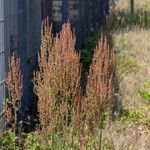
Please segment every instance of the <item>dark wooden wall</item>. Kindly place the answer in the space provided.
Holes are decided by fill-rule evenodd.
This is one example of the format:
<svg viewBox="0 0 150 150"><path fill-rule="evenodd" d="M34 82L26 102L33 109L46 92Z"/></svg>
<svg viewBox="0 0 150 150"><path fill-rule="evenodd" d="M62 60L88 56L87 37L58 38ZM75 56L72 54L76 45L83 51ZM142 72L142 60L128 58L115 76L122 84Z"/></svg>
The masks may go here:
<svg viewBox="0 0 150 150"><path fill-rule="evenodd" d="M53 1L51 0L42 0L41 3L42 15L42 19L44 19L48 17L50 17L51 19L52 15L52 7Z"/></svg>
<svg viewBox="0 0 150 150"><path fill-rule="evenodd" d="M109 0L53 0L52 5L52 16L54 20L57 24L61 25L68 20L70 20L75 28L77 37L78 37L77 42L79 46L81 46L84 39L87 36L93 32L102 25L103 20L106 15L107 15L109 6Z"/></svg>

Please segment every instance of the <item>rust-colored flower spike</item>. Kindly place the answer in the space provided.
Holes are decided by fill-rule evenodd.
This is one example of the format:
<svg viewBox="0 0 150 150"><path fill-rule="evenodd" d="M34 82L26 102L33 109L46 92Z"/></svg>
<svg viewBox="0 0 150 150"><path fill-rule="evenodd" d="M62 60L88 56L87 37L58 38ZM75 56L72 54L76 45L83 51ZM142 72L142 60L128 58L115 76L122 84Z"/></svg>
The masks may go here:
<svg viewBox="0 0 150 150"><path fill-rule="evenodd" d="M49 132L44 130L47 130L51 125L51 129L48 130L54 129L53 128L55 124L55 117L58 117L53 115L55 115L55 113L53 114L51 114L53 108L52 108L51 91L50 87L49 86L51 78L51 72L49 72L48 65L48 59L49 55L52 50L52 39L53 41L52 34L52 30L51 32L52 27L50 26L49 25L49 20L47 19L42 22L41 35L41 45L38 57L38 61L39 69L38 71L34 73L34 89L35 93L38 97L38 106L39 118L41 126L42 132Z"/></svg>
<svg viewBox="0 0 150 150"><path fill-rule="evenodd" d="M100 107L106 108L112 99L113 97L113 77L115 69L115 55L113 50L109 48L109 46L107 43L106 37L105 37L102 35L100 40L94 52L93 60L91 65L90 67L87 84L86 91L87 95L86 99L87 103L88 118L92 125L96 124L99 120L100 111Z"/></svg>
<svg viewBox="0 0 150 150"><path fill-rule="evenodd" d="M44 22L41 44L41 49L39 55L39 71L36 72L34 76L34 88L37 95L39 99L38 104L39 117L41 125L42 130L48 134L55 129L57 124L61 123L63 125L67 122L71 113L72 109L78 101L77 96L79 92L80 86L81 67L80 62L80 56L76 53L75 48L75 42L76 40L74 34L71 30L71 24L69 23L64 24L60 33L56 35L56 38L53 38L51 31L51 27L47 26L47 22ZM66 118L66 120L63 119Z"/></svg>
<svg viewBox="0 0 150 150"><path fill-rule="evenodd" d="M50 26L48 17L47 19L46 19L42 22L41 35L42 39L41 37L41 44L40 51L38 57L39 55L39 66L41 70L42 71L44 71L47 67L48 63L47 59L48 60L49 51L52 49L52 38L53 40L52 33L52 26Z"/></svg>
<svg viewBox="0 0 150 150"><path fill-rule="evenodd" d="M65 112L63 112L67 117L71 116L72 122L72 124L77 123L79 118L75 117L78 113L78 115L80 114L81 100L81 89L80 84L81 72L80 55L76 52L75 48L75 44L76 40L74 32L71 31L71 24L68 22L63 25L60 34L56 37L54 49L58 49L59 57L60 58L56 59L56 65L59 70L58 78L57 82L56 82L59 90L61 94L59 100L60 98L59 103L61 103L65 106L64 107L66 106ZM70 120L66 121L67 122Z"/></svg>
<svg viewBox="0 0 150 150"><path fill-rule="evenodd" d="M20 100L22 96L22 80L20 68L20 59L17 59L14 54L15 53L13 53L9 61L9 68L8 73L6 79L6 83L8 90L9 95L9 99L11 102L12 103L18 107L19 107L20 103Z"/></svg>
<svg viewBox="0 0 150 150"><path fill-rule="evenodd" d="M20 68L20 59L17 59L14 54L14 52L9 61L9 68L8 73L6 79L6 83L8 90L9 98L5 109L6 115L6 120L8 124L13 118L14 116L14 107L15 107L19 109L21 101L22 93L22 78Z"/></svg>
<svg viewBox="0 0 150 150"><path fill-rule="evenodd" d="M55 63L57 64L56 66L58 70L59 68L59 75L58 73L59 78L60 79L56 82L61 89L60 89L62 94L69 99L70 102L67 104L69 108L70 107L72 107L75 102L76 104L76 101L74 101L76 98L79 92L80 88L81 67L80 60L80 55L76 52L75 48L75 44L76 40L74 33L71 30L71 25L68 21L68 23L65 23L62 27L62 29L60 33L56 38L54 46L54 50L58 49L57 50L58 54L58 58L56 58ZM70 106L68 104L70 103Z"/></svg>

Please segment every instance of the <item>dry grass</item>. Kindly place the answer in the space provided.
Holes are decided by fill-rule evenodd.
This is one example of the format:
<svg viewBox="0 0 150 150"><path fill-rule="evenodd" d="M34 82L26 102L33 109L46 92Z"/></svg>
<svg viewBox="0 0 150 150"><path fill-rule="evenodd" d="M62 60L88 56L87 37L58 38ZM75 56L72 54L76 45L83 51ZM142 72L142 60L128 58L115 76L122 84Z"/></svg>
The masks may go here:
<svg viewBox="0 0 150 150"><path fill-rule="evenodd" d="M144 82L145 82L149 81L150 77L150 71L149 67L150 61L150 54L149 56L150 50L150 30L145 30L136 28L136 29L130 31L126 31L123 33L118 33L114 35L115 48L119 50L119 55L125 56L132 60L133 60L137 63L137 67L138 67L136 70L132 69L132 65L129 69L128 67L128 73L123 75L124 77L123 81L121 82L120 83L121 92L123 97L122 97L126 107L129 106L131 106L130 107L135 105L140 107L144 102L141 97L138 96L138 92L141 87L143 86Z"/></svg>
<svg viewBox="0 0 150 150"><path fill-rule="evenodd" d="M121 124L123 123L116 121L118 122L113 122L113 124L109 127L105 129L105 137L109 139L111 145L113 145L114 150L121 150L119 149L126 150L130 149L133 150L149 150L150 145L149 140L150 140L150 136L149 129L144 126L139 126L133 125Z"/></svg>
<svg viewBox="0 0 150 150"><path fill-rule="evenodd" d="M105 132L104 137L108 138L111 143L114 147L116 149L132 149L149 150L150 145L149 142L150 138L150 134L148 126L144 125L144 120L148 119L150 116L150 111L141 111L142 106L143 107L147 109L149 108L149 107L144 99L140 96L139 97L138 91L140 90L144 83L150 80L150 68L149 70L150 62L150 30L145 30L137 28L130 30L127 29L113 34L114 46L115 50L117 50L117 57L128 58L127 61L128 61L124 67L127 70L122 74L123 76L122 80L119 82L120 86L120 90L118 98L122 101L123 105L123 108L125 108L128 110L133 109L140 112L143 115L144 119L140 118L140 115L138 120L142 119L143 124L139 125L131 121L131 122L126 124L121 121L117 120L117 121L111 123L105 130ZM136 62L136 67L131 63L129 63L133 61ZM130 117L135 115L133 113ZM118 63L117 65L117 70L118 68ZM120 63L122 62L121 60ZM119 68L122 69L124 68Z"/></svg>
<svg viewBox="0 0 150 150"><path fill-rule="evenodd" d="M136 9L141 9L149 11L150 9L150 1L148 0L135 0L135 5Z"/></svg>
<svg viewBox="0 0 150 150"><path fill-rule="evenodd" d="M129 9L129 0L117 0L115 3L115 7L113 8L113 12L114 10L117 11L125 11Z"/></svg>
<svg viewBox="0 0 150 150"><path fill-rule="evenodd" d="M113 10L117 11L121 11L119 12L124 11L130 11L130 0L118 0L115 2L115 6ZM135 9L138 10L145 10L149 11L150 9L150 1L148 0L135 0Z"/></svg>
<svg viewBox="0 0 150 150"><path fill-rule="evenodd" d="M120 31L114 32L112 37L114 42L114 48L117 53L117 58L118 62L117 66L117 70L121 74L122 78L119 83L119 92L117 97L123 104L123 108L128 110L132 110L138 111L144 116L143 119L138 116L137 118L138 122L141 118L143 123L139 125L131 121L134 117L135 113L131 112L131 115L129 119L131 122L127 124L121 121L117 120L115 122L111 122L105 131L105 137L108 138L114 147L114 149L132 149L149 150L150 144L149 145L150 135L148 125L144 125L144 120L149 118L150 111L140 111L143 107L147 109L150 108L145 101L138 93L144 83L150 80L150 68L149 70L150 62L150 30L148 29L146 30L135 27L131 29L132 28L123 28L119 27ZM130 5L129 0L118 0L114 9L116 12L120 11L125 13L130 11ZM140 9L148 11L150 10L150 0L135 0L135 9L140 11Z"/></svg>

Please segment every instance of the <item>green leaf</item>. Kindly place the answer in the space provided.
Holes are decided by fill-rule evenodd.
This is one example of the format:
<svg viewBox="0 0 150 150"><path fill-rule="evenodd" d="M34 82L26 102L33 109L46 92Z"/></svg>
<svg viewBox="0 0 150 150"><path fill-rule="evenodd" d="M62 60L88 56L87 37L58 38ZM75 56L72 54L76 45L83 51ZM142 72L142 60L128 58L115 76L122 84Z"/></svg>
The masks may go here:
<svg viewBox="0 0 150 150"><path fill-rule="evenodd" d="M141 91L139 91L140 96L141 96L147 101L150 103L150 92L143 90Z"/></svg>

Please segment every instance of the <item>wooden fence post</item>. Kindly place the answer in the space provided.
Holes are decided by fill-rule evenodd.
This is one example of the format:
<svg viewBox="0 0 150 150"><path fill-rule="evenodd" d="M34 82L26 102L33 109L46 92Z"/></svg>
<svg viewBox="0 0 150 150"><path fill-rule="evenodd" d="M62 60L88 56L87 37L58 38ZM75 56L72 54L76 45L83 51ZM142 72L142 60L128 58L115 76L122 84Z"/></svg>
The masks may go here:
<svg viewBox="0 0 150 150"><path fill-rule="evenodd" d="M134 0L131 0L131 15L135 14L134 13Z"/></svg>

